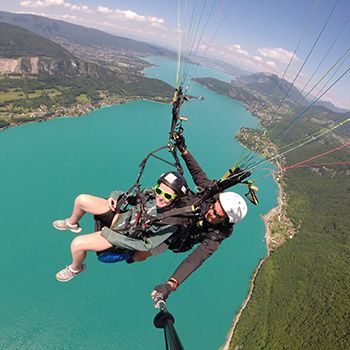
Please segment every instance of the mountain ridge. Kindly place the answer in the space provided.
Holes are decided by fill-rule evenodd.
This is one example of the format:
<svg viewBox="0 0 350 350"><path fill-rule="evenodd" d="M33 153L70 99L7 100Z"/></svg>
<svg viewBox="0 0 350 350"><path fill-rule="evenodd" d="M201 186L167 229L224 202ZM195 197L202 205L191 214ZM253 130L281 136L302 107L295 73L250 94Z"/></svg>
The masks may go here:
<svg viewBox="0 0 350 350"><path fill-rule="evenodd" d="M282 105L279 106L280 100L284 96L284 92L291 87L291 83L285 80L281 80L278 76L268 73L253 73L253 74L240 77L230 83L224 82L214 78L196 78L195 81L204 86L219 93L242 102L247 109L253 114L258 116L263 126L268 127L272 124L274 125L286 123L300 114L306 119L317 118L319 123L325 127L330 121L337 122L342 121L343 113L335 112L322 105L316 105L310 106L309 104L298 104L298 99L299 91L294 87L290 88L293 93L291 98L287 98ZM350 136L350 128L347 126L336 131L336 133L342 136ZM275 95L274 101L270 100L276 85L281 87ZM305 108L309 108L308 109L304 115ZM268 82L265 81L268 77ZM274 86L271 82L274 81Z"/></svg>
<svg viewBox="0 0 350 350"><path fill-rule="evenodd" d="M99 30L45 17L31 14L16 14L9 12L0 11L0 21L18 26L54 41L59 38L78 44L90 47L98 47L114 49L118 49L122 53L126 53L133 54L137 53L141 56L153 55L173 57L176 57L176 53L166 49L140 41L127 38L106 33Z"/></svg>
<svg viewBox="0 0 350 350"><path fill-rule="evenodd" d="M36 57L38 56L51 57L62 59L74 59L74 56L64 48L50 40L37 34L24 29L18 26L3 22L0 22L0 56L6 58L15 58L27 56Z"/></svg>

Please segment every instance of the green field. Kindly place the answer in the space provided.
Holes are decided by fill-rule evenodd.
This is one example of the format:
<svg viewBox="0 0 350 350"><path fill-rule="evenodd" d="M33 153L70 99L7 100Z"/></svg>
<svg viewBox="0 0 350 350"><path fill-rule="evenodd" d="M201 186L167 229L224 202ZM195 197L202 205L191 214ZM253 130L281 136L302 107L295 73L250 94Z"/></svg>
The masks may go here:
<svg viewBox="0 0 350 350"><path fill-rule="evenodd" d="M25 97L25 94L21 91L17 91L17 89L11 89L8 91L4 92L0 92L0 103L9 102L16 100L21 99Z"/></svg>
<svg viewBox="0 0 350 350"><path fill-rule="evenodd" d="M51 97L54 97L62 94L62 92L56 89L43 89L31 92L30 92L26 94L22 91L18 89L8 89L10 90L4 92L0 92L0 103L8 103L26 98L26 99L30 99L38 97L45 95L47 95Z"/></svg>
<svg viewBox="0 0 350 350"><path fill-rule="evenodd" d="M79 103L89 103L90 101L90 100L86 94L80 94L80 95L76 97L76 102Z"/></svg>

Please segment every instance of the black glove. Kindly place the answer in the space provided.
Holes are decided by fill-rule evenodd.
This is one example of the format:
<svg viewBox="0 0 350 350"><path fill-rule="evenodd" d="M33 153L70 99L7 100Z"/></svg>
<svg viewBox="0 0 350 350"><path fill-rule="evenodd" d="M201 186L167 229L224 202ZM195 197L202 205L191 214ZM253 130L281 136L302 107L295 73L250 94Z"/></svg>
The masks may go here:
<svg viewBox="0 0 350 350"><path fill-rule="evenodd" d="M236 185L241 182L252 174L251 171L247 170L244 170L238 167L237 167L229 177L221 181L220 182L219 187L221 191L222 191L228 188Z"/></svg>
<svg viewBox="0 0 350 350"><path fill-rule="evenodd" d="M181 153L184 153L187 149L187 145L186 145L184 136L181 134L176 133L174 139L175 137L175 142L178 149Z"/></svg>
<svg viewBox="0 0 350 350"><path fill-rule="evenodd" d="M174 290L170 284L166 283L165 284L157 285L154 289L151 295L153 300L156 301L158 300L156 299L162 299L165 301Z"/></svg>
<svg viewBox="0 0 350 350"><path fill-rule="evenodd" d="M237 174L243 172L243 171L240 167L236 167L234 171L233 170L233 174Z"/></svg>
<svg viewBox="0 0 350 350"><path fill-rule="evenodd" d="M235 178L237 179L237 183L239 183L243 181L246 178L250 176L251 176L252 172L248 170L245 170L239 167L237 167L234 171L233 173Z"/></svg>

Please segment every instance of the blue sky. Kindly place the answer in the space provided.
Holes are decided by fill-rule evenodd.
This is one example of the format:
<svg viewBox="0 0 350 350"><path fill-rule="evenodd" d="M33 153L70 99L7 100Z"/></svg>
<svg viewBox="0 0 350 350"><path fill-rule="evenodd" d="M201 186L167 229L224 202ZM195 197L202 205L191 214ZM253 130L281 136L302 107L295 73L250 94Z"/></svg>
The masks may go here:
<svg viewBox="0 0 350 350"><path fill-rule="evenodd" d="M296 82L297 87L303 88L332 44L332 49L305 90L309 91L350 46L350 0L193 0L180 0L181 27L184 34L189 30L191 17L194 23L199 23L197 41L199 36L203 32L198 48L198 52L204 51L207 55L219 58L252 71L265 71L282 75L303 33L305 26L309 25L286 76L289 81L293 80L307 56L333 8L335 9L325 29ZM177 21L178 1L159 0L27 0L1 0L1 10L13 12L24 12L42 15L103 30L114 34L139 39L163 46L176 48L178 41ZM341 107L350 108L350 100L348 93L350 86L350 72L321 99L328 100ZM346 59L329 84L336 80L350 65L350 58L346 55ZM312 93L317 93L323 85L322 81ZM199 16L204 7L203 17ZM332 70L324 81L331 75Z"/></svg>

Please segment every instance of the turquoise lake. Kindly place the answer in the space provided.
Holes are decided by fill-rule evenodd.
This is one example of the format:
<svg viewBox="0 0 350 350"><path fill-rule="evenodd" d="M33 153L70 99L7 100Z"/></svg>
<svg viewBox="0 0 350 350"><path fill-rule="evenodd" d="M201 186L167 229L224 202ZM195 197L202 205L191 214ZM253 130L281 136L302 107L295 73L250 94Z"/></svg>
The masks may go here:
<svg viewBox="0 0 350 350"><path fill-rule="evenodd" d="M187 254L166 253L138 264L101 264L92 253L87 257L87 270L71 282L63 284L56 281L54 274L70 262L70 243L74 236L71 232L57 231L51 225L52 220L69 216L75 198L80 192L106 197L114 189L127 190L136 179L139 164L148 152L167 143L171 114L171 106L147 101L139 101L100 109L78 118L61 118L41 123L25 125L0 132L1 168L0 204L2 244L1 264L0 349L116 349L125 350L164 349L163 331L154 328L153 319L157 312L152 305L150 294L155 285L165 281ZM250 278L259 261L265 256L264 225L260 217L276 205L277 188L271 176L263 177L268 171L256 171L253 177L258 179L260 206L249 205L248 217L235 227L233 236L223 242L219 250L169 298L168 307L175 317L175 326L185 348L193 350L219 349L224 342L234 316L248 292ZM191 94L204 96L205 100L188 102L181 113L190 119L185 125L185 135L189 147L210 178L219 178L241 155L243 148L234 138L235 132L242 126L254 127L258 123L239 103L195 85ZM158 77L173 83L175 79L175 62L149 58L160 66L146 70L148 76ZM143 186L153 185L158 175L169 169L167 165L152 159L146 168ZM93 232L93 219L87 215L81 222L83 233ZM201 69L197 76L208 74L228 81L232 78L222 73ZM245 186L236 186L234 190L242 194L246 192Z"/></svg>

